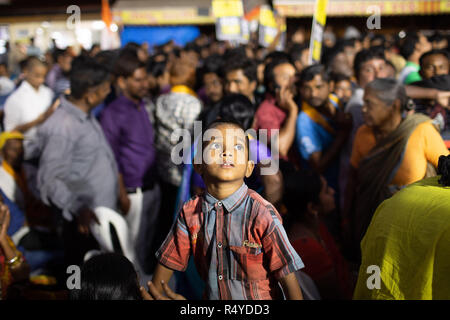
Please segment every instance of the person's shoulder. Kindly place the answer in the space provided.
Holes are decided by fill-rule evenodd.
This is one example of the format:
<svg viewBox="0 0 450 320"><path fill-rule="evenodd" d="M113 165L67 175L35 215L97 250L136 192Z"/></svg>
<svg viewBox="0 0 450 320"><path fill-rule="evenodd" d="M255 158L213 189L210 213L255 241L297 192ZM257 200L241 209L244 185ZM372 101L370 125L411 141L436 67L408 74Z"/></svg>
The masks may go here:
<svg viewBox="0 0 450 320"><path fill-rule="evenodd" d="M279 215L276 209L273 205L273 204L268 201L264 198L257 192L249 188L247 194L250 199L252 199L252 210L255 206L257 210L257 213L258 217L265 216L277 216Z"/></svg>
<svg viewBox="0 0 450 320"><path fill-rule="evenodd" d="M183 204L182 209L183 213L189 215L195 214L201 212L201 209L202 203L204 199L204 194L198 194L200 195L195 195L193 196Z"/></svg>

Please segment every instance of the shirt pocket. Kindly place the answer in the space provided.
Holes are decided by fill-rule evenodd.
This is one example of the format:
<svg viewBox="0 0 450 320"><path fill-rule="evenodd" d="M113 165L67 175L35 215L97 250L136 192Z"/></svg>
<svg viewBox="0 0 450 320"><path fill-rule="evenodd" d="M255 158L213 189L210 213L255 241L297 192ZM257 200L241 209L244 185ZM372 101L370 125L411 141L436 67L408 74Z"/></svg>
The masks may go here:
<svg viewBox="0 0 450 320"><path fill-rule="evenodd" d="M232 260L230 271L230 279L244 281L254 281L263 280L267 279L267 272L263 266L263 252L261 248L254 248L242 246L229 246Z"/></svg>

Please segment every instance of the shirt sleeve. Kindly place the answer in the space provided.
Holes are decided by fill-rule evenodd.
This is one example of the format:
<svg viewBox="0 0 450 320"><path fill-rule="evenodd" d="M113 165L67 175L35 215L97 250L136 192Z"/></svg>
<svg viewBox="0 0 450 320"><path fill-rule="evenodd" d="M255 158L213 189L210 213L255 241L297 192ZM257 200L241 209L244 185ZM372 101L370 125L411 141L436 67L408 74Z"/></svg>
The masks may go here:
<svg viewBox="0 0 450 320"><path fill-rule="evenodd" d="M438 166L439 157L442 155L448 156L449 152L441 136L434 126L429 122L423 125L423 136L425 140L424 147L425 145L425 156L428 162L430 162L436 169Z"/></svg>
<svg viewBox="0 0 450 320"><path fill-rule="evenodd" d="M170 269L178 271L185 271L188 265L191 249L191 248L188 230L184 218L184 207L178 215L177 218L165 240L155 255L159 263Z"/></svg>
<svg viewBox="0 0 450 320"><path fill-rule="evenodd" d="M298 149L305 160L309 159L313 153L323 151L323 145L317 131L314 127L313 121L309 119L307 115L302 112L299 116L297 120L296 140Z"/></svg>
<svg viewBox="0 0 450 320"><path fill-rule="evenodd" d="M266 234L263 238L262 242L263 250L268 260L268 264L270 271L278 280L286 276L291 273L303 268L304 265L300 257L292 246L282 225L280 216L272 206L269 206L267 215L268 219L268 226L266 230Z"/></svg>
<svg viewBox="0 0 450 320"><path fill-rule="evenodd" d="M85 203L71 191L68 185L68 176L70 172L72 155L75 147L75 141L59 134L50 135L43 148L39 163L38 178L38 187L40 191L42 201L48 205L52 204L72 216L76 215L79 210Z"/></svg>

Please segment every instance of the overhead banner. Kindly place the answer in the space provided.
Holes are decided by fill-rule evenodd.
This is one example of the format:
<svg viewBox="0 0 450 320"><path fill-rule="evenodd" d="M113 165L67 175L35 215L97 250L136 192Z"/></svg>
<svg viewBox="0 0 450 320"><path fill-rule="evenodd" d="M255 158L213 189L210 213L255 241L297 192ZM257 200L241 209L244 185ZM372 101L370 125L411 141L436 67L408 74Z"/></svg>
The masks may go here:
<svg viewBox="0 0 450 320"><path fill-rule="evenodd" d="M367 8L374 6L379 7L382 15L422 15L445 14L450 13L450 1L446 0L363 0L333 0L328 3L327 16L339 17L340 16L369 16ZM315 10L315 5L314 1L308 0L278 0L275 6L278 12L287 17L309 17L313 15Z"/></svg>
<svg viewBox="0 0 450 320"><path fill-rule="evenodd" d="M314 64L320 62L322 46L323 35L326 22L327 8L328 0L316 0L316 5L313 20L311 36L310 40L309 57L309 65Z"/></svg>
<svg viewBox="0 0 450 320"><path fill-rule="evenodd" d="M244 15L243 5L241 0L212 0L212 7L213 15L216 20L216 38L221 41L241 41L243 37L242 19Z"/></svg>
<svg viewBox="0 0 450 320"><path fill-rule="evenodd" d="M278 26L275 19L274 13L267 4L260 7L259 28L259 44L265 47L269 47L275 39L278 32ZM282 33L278 43L275 49L280 51L284 50L286 41L286 24L280 26Z"/></svg>

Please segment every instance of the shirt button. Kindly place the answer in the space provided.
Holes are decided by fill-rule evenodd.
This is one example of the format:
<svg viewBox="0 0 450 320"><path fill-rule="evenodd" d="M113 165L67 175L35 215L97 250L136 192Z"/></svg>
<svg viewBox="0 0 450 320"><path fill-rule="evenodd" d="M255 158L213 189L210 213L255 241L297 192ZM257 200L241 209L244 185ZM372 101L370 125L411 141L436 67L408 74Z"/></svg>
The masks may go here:
<svg viewBox="0 0 450 320"><path fill-rule="evenodd" d="M217 246L219 247L217 248L222 248L222 243L220 241Z"/></svg>
<svg viewBox="0 0 450 320"><path fill-rule="evenodd" d="M218 277L219 280L222 280L223 278L222 274L221 276L220 274Z"/></svg>
<svg viewBox="0 0 450 320"><path fill-rule="evenodd" d="M220 200L217 204L218 206L222 206L222 202Z"/></svg>

